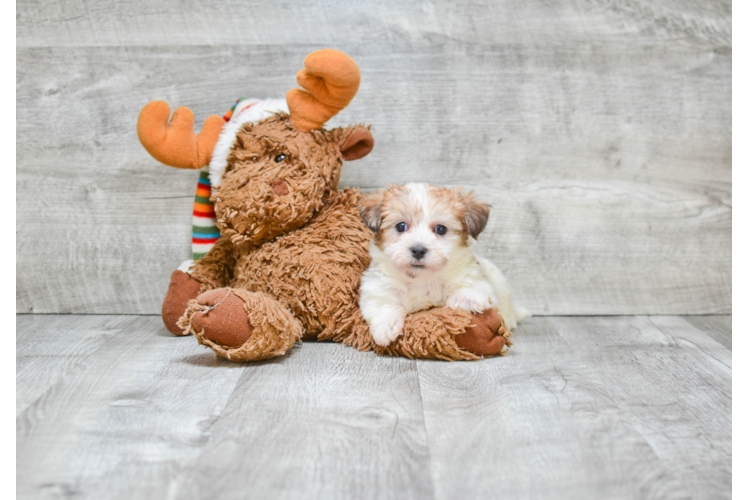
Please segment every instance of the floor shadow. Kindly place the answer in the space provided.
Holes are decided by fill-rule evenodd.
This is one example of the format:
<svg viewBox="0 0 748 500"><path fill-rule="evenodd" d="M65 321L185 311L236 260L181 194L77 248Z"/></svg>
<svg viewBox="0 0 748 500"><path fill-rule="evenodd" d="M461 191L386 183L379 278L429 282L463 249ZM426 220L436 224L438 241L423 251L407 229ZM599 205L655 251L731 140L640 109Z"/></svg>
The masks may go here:
<svg viewBox="0 0 748 500"><path fill-rule="evenodd" d="M178 338L191 337L191 335L183 336L174 335L164 327L160 327L156 332L156 335L162 337L169 337Z"/></svg>
<svg viewBox="0 0 748 500"><path fill-rule="evenodd" d="M265 360L249 361L230 361L220 357L208 349L203 353L187 356L180 361L194 366L217 367L235 367L258 366L273 364L282 364L296 356L301 355L301 343L298 343L283 355Z"/></svg>

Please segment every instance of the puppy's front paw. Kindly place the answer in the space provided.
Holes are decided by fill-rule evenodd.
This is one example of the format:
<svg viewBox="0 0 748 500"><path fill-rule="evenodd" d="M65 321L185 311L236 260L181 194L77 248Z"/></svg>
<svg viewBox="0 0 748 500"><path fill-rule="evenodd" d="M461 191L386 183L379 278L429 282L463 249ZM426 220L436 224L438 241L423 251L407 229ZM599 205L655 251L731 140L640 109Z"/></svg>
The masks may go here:
<svg viewBox="0 0 748 500"><path fill-rule="evenodd" d="M387 346L399 336L402 332L406 315L405 311L394 311L383 312L370 326L370 332L376 344L383 346Z"/></svg>
<svg viewBox="0 0 748 500"><path fill-rule="evenodd" d="M491 307L491 301L488 295L480 291L468 289L462 289L457 291L448 298L446 302L446 306L452 309L461 309L473 313L481 313Z"/></svg>

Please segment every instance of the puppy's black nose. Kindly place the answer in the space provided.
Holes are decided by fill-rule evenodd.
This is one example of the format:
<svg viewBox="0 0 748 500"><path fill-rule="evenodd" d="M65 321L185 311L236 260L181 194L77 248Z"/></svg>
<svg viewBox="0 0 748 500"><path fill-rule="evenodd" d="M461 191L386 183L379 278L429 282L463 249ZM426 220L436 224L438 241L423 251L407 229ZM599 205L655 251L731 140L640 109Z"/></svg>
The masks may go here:
<svg viewBox="0 0 748 500"><path fill-rule="evenodd" d="M411 247L411 252L413 256L416 260L420 260L424 258L424 257L428 251L425 247L421 246L414 246L416 247Z"/></svg>

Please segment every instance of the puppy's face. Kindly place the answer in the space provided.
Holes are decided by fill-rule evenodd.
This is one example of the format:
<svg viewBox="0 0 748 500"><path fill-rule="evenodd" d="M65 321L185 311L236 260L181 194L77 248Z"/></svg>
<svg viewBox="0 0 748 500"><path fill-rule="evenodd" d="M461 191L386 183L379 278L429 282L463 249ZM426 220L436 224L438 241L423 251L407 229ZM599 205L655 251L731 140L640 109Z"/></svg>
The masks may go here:
<svg viewBox="0 0 748 500"><path fill-rule="evenodd" d="M468 246L469 237L477 238L486 225L489 213L489 206L474 200L472 194L462 192L460 188L447 189L420 183L411 183L403 186L393 186L363 199L360 206L360 211L365 223L375 234L374 242L382 251L386 259L396 268L411 277L439 271L445 267L453 254Z"/></svg>

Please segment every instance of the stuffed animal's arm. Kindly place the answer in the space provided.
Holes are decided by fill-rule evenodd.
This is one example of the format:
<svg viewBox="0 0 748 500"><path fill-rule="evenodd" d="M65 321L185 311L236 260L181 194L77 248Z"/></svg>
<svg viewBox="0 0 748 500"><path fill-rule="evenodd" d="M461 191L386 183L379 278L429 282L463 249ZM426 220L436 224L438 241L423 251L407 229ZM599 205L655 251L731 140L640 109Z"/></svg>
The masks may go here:
<svg viewBox="0 0 748 500"><path fill-rule="evenodd" d="M206 255L194 263L190 271L190 275L210 289L228 286L233 278L233 274L236 262L235 246L227 238L219 238L216 243Z"/></svg>

